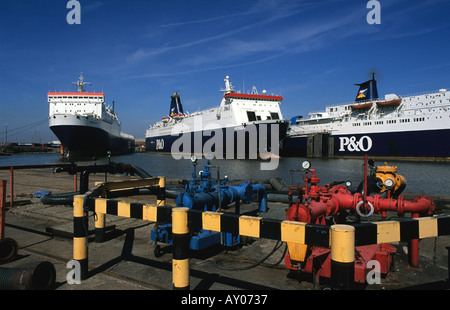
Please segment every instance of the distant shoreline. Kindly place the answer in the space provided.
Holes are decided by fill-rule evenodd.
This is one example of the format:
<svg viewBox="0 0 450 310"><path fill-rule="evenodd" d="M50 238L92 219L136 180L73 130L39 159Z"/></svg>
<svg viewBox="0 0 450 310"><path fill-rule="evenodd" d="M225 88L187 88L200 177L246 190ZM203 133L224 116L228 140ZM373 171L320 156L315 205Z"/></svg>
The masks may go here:
<svg viewBox="0 0 450 310"><path fill-rule="evenodd" d="M1 146L0 149L0 156L6 156L18 154L31 154L36 153L34 154L49 153L55 153L59 152L59 148L51 147L47 147L40 145L30 146L8 145L6 146Z"/></svg>

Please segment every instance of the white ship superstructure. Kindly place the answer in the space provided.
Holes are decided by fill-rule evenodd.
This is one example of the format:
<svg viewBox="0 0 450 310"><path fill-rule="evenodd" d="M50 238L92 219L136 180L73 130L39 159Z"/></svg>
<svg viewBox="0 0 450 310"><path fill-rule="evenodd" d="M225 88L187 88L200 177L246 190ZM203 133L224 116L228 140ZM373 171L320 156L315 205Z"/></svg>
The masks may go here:
<svg viewBox="0 0 450 310"><path fill-rule="evenodd" d="M338 155L360 155L364 153L382 156L450 156L450 150L446 142L450 137L450 92L445 89L427 93L402 97L395 94L387 94L384 99L378 99L375 80L373 79L362 84L356 84L361 86L357 98L354 102L326 107L325 111L309 113L309 117L305 119L300 117L292 120L288 133L288 138L285 142L286 150L293 155L306 152L308 138L312 141L316 135L326 139L320 143L326 144L323 149L329 154ZM364 94L369 88L373 90L374 95Z"/></svg>
<svg viewBox="0 0 450 310"><path fill-rule="evenodd" d="M121 125L113 108L106 106L104 93L89 92L85 92L84 85L90 83L82 81L84 76L80 75L80 79L75 83L78 88L78 92L48 92L49 112L49 126L61 142L67 149L71 155L107 155L109 151L112 155L129 153L134 151L134 136L121 132Z"/></svg>
<svg viewBox="0 0 450 310"><path fill-rule="evenodd" d="M276 95L268 95L265 89L260 95L254 86L250 94L235 92L228 75L225 79L225 89L221 90L224 94L219 106L192 113L184 113L178 93L173 93L169 116L164 117L158 122L146 130L146 147L148 151L154 151L171 152L173 143L184 134L192 134L192 143L189 150L176 150L190 153L197 153L194 146L198 146L202 151L204 146L211 137L211 132L223 135L219 139L217 136L213 148L213 152L226 152L226 144L235 146L233 151L236 151L236 138L241 134L247 136L246 146L248 150L249 140L258 142L258 148L263 143L267 143L265 150L270 149L272 134L278 143L285 137L288 123L283 117L280 107L283 97Z"/></svg>

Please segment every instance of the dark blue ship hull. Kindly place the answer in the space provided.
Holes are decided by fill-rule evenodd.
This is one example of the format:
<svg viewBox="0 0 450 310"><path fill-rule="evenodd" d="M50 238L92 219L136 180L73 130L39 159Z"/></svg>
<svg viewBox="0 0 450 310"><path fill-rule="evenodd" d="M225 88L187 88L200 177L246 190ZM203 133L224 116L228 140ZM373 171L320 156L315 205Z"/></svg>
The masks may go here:
<svg viewBox="0 0 450 310"><path fill-rule="evenodd" d="M78 157L93 156L107 156L109 151L113 155L120 155L134 152L135 146L135 141L133 139L112 135L106 131L94 127L84 126L63 125L59 126L54 126L50 127L53 132L58 138L63 146L69 151L69 155Z"/></svg>
<svg viewBox="0 0 450 310"><path fill-rule="evenodd" d="M322 143L324 147L331 147L333 152L326 150L322 152L324 156L331 154L335 156L362 156L366 154L374 156L413 157L450 157L450 129L443 130L411 131L399 132L369 133L342 135L330 135L322 134ZM284 141L282 155L286 156L305 157L308 155L308 136L304 136L292 137L288 136ZM310 149L315 146L309 145ZM332 143L328 143L331 138Z"/></svg>
<svg viewBox="0 0 450 310"><path fill-rule="evenodd" d="M233 127L217 129L217 137L216 130L192 132L184 134L168 135L163 136L147 137L145 141L146 151L153 152L159 152L177 154L203 154L206 158L208 155L223 158L230 158L231 155L234 158L255 158L264 157L265 154L272 153L279 154L280 150L280 142L285 139L288 126L288 121L281 121L274 123L265 124L264 128L260 124L256 124L250 131L245 125Z"/></svg>

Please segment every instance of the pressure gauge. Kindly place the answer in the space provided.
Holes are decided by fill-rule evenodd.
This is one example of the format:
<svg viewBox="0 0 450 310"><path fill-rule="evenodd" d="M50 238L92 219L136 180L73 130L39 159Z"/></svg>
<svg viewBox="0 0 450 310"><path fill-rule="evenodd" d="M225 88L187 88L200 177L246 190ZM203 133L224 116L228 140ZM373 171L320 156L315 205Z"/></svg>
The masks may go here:
<svg viewBox="0 0 450 310"><path fill-rule="evenodd" d="M303 161L302 166L302 168L306 170L310 168L310 166L311 166L309 161Z"/></svg>
<svg viewBox="0 0 450 310"><path fill-rule="evenodd" d="M352 185L351 181L346 181L345 184L348 188L349 187Z"/></svg>
<svg viewBox="0 0 450 310"><path fill-rule="evenodd" d="M386 179L385 181L385 185L388 187L392 187L394 183L392 179Z"/></svg>

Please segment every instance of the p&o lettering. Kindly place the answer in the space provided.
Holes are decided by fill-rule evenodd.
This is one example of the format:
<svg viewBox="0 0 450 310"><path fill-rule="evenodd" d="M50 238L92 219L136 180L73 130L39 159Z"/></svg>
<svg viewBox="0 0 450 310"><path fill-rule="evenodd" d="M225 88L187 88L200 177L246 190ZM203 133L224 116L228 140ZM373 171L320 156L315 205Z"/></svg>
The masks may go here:
<svg viewBox="0 0 450 310"><path fill-rule="evenodd" d="M340 141L340 146L339 151L359 152L361 151L365 152L370 150L372 147L372 139L368 136L363 136L358 140L357 141L355 136L350 136L352 137L339 137Z"/></svg>
<svg viewBox="0 0 450 310"><path fill-rule="evenodd" d="M163 150L164 148L164 139L156 139L156 147L157 151L158 149Z"/></svg>

